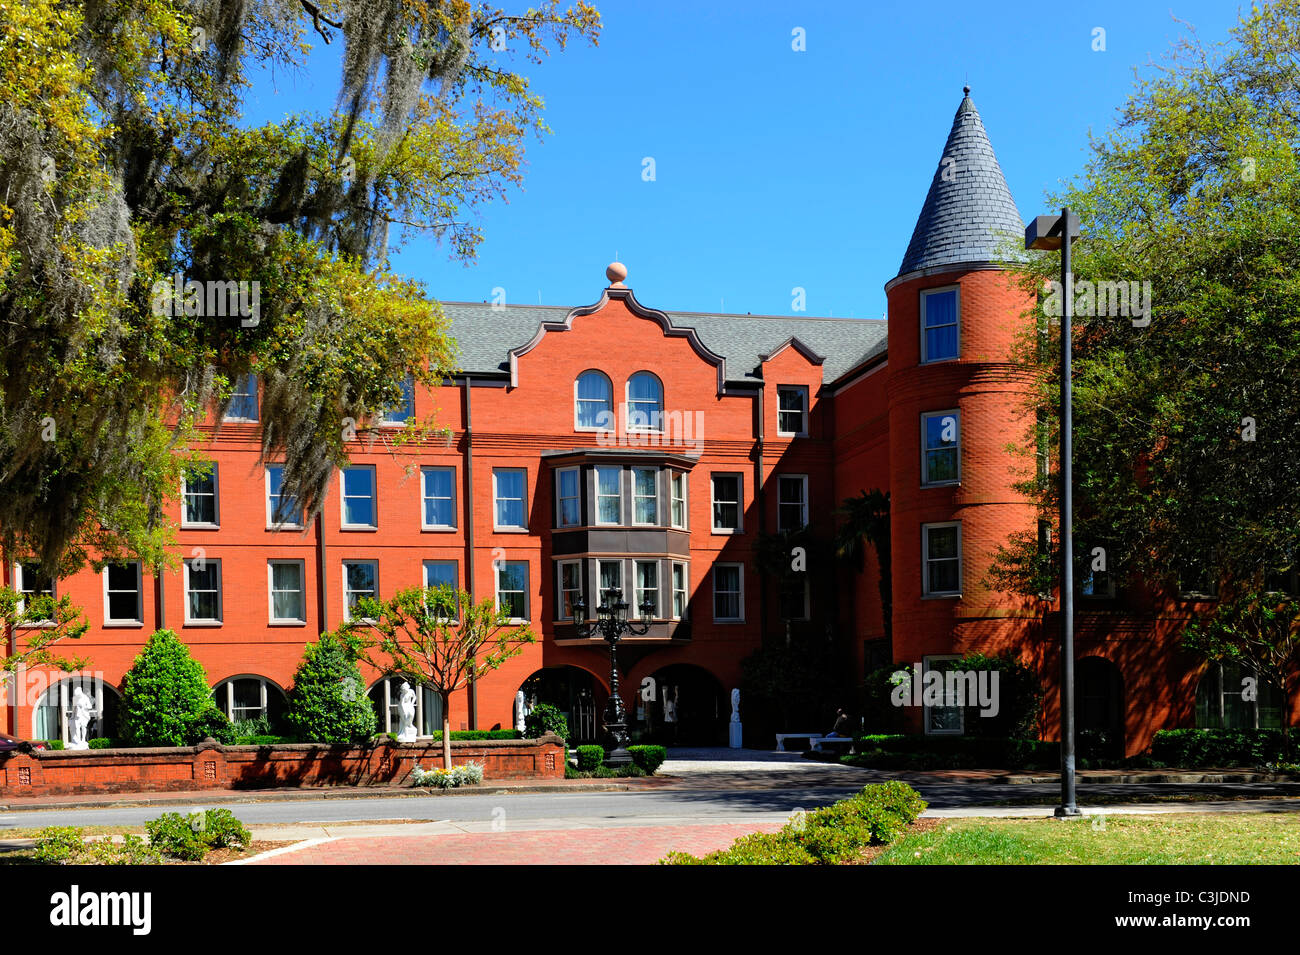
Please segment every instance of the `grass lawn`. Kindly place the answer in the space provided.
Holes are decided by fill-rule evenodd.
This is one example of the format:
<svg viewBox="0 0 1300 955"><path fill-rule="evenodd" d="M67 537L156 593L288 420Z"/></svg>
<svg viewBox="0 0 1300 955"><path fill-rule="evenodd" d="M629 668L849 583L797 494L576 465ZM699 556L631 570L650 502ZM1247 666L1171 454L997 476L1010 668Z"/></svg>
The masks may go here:
<svg viewBox="0 0 1300 955"><path fill-rule="evenodd" d="M1079 820L966 818L931 820L937 824L909 834L873 858L876 865L1030 864L1300 864L1300 814L1165 814L1153 816L1090 816Z"/></svg>

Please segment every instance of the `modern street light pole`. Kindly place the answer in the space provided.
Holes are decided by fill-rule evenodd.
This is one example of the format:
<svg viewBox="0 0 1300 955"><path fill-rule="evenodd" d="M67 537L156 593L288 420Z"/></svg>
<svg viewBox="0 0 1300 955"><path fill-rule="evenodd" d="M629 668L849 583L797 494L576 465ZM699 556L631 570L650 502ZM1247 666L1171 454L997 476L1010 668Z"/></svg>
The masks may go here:
<svg viewBox="0 0 1300 955"><path fill-rule="evenodd" d="M1072 303L1073 285L1071 259L1071 241L1079 237L1079 220L1065 207L1059 216L1038 216L1025 230L1025 249L1061 249L1062 291L1061 337L1062 343L1060 396L1061 432L1060 468L1061 590L1061 802L1054 815L1061 818L1082 815L1077 805L1075 751L1074 615L1072 424Z"/></svg>
<svg viewBox="0 0 1300 955"><path fill-rule="evenodd" d="M605 760L605 764L611 766L625 765L631 762L631 756L627 749L629 739L625 706L621 698L617 657L617 644L624 634L643 635L648 632L655 608L648 599L639 606L640 614L639 625L629 622L627 616L628 604L622 600L622 589L610 588L603 591L595 620L587 621L585 601L581 596L570 605L577 631L584 635L599 633L608 644L610 655L610 694L604 712L605 729L613 745Z"/></svg>

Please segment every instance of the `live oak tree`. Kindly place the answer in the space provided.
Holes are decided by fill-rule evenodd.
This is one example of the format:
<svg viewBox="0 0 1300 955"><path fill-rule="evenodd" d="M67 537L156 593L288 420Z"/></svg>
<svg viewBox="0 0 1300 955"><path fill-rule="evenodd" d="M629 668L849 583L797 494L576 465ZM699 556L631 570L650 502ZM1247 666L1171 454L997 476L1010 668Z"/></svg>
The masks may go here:
<svg viewBox="0 0 1300 955"><path fill-rule="evenodd" d="M529 627L512 622L508 610L499 608L491 597L475 604L467 592L444 586L437 588L412 588L399 591L390 600L360 599L352 612L352 621L345 626L349 633L368 642L370 664L384 672L409 679L413 684L427 686L440 696L442 713L442 743L444 768L452 769L450 718L450 696L455 692L495 670L537 639Z"/></svg>
<svg viewBox="0 0 1300 955"><path fill-rule="evenodd" d="M1208 47L1191 35L1177 43L1166 61L1141 74L1111 133L1094 141L1085 173L1045 204L1048 209L1067 205L1080 217L1083 236L1075 247L1074 419L1077 559L1085 575L1102 557L1108 574L1168 594L1218 592L1205 624L1222 639L1247 647L1256 637L1238 612L1241 600L1276 589L1300 564L1300 294L1300 69L1300 2L1286 0L1250 10L1223 45ZM1054 522L1059 492L1044 470L1057 443L1059 327L1047 313L1060 296L1045 294L1047 280L1059 280L1059 255L1039 252L1020 268L1024 288L1040 302L1027 320L1019 359L1038 372L1041 385L1029 414L1023 489L1040 505L1044 521ZM1009 541L993 565L992 580L1030 595L1050 593L1056 555L1028 530ZM1115 287L1102 282L1151 283L1150 315L1120 314Z"/></svg>
<svg viewBox="0 0 1300 955"><path fill-rule="evenodd" d="M24 0L0 5L0 546L34 555L46 573L65 573L89 561L139 557L149 564L170 562L164 508L176 496L198 421L228 403L239 376L255 372L263 381L262 452L285 460L283 492L314 515L354 433L399 398L403 376L434 386L455 367L440 310L420 285L390 270L389 252L415 236L434 236L457 258L472 259L481 236L474 210L520 181L525 140L545 133L541 99L511 63L519 56L534 62L574 37L597 41L600 15L584 0L564 10L553 0L517 15L460 0ZM338 41L337 107L254 124L243 114L249 87L303 70L314 47ZM237 282L247 282L249 313L218 318L210 310ZM202 309L181 280L208 283Z"/></svg>

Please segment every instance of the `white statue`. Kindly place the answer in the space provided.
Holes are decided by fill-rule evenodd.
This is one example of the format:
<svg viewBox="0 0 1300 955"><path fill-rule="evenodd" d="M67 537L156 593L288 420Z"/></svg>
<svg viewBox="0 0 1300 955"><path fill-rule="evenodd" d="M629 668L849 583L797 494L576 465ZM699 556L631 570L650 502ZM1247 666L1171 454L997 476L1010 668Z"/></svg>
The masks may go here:
<svg viewBox="0 0 1300 955"><path fill-rule="evenodd" d="M523 734L525 730L526 714L527 714L525 694L521 689L516 693L515 702L515 729Z"/></svg>
<svg viewBox="0 0 1300 955"><path fill-rule="evenodd" d="M69 733L70 739L66 748L70 750L88 750L87 732L89 723L94 711L94 702L79 684L73 690L71 701L69 719Z"/></svg>
<svg viewBox="0 0 1300 955"><path fill-rule="evenodd" d="M675 696L670 686L664 694L663 705L663 719L665 723L675 723L677 718L677 706Z"/></svg>
<svg viewBox="0 0 1300 955"><path fill-rule="evenodd" d="M732 712L729 724L729 747L737 749L743 748L743 728L739 714L740 692L738 688L733 688L730 695Z"/></svg>
<svg viewBox="0 0 1300 955"><path fill-rule="evenodd" d="M407 681L402 681L399 690L399 703L400 723L398 737L398 742L416 742L415 718L416 706L416 694Z"/></svg>
<svg viewBox="0 0 1300 955"><path fill-rule="evenodd" d="M730 695L731 703L731 722L736 723L740 722L739 708L740 692L738 688L733 688Z"/></svg>

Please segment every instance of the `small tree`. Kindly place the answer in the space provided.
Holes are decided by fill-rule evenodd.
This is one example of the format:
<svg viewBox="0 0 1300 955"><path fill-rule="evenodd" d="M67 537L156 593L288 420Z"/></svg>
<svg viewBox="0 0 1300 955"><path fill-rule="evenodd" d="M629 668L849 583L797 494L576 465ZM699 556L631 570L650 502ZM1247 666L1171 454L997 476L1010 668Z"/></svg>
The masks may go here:
<svg viewBox="0 0 1300 955"><path fill-rule="evenodd" d="M210 735L223 741L230 741L229 722L211 701L212 693L203 666L191 656L189 649L171 629L154 631L124 677L120 713L120 735L129 745L150 746L170 746L191 745Z"/></svg>
<svg viewBox="0 0 1300 955"><path fill-rule="evenodd" d="M450 737L450 694L494 671L537 639L528 627L513 624L509 615L489 598L475 605L467 592L443 586L435 589L412 588L400 591L387 602L366 598L359 601L348 629L355 634L371 626L379 637L371 645L387 658L382 662L369 662L388 673L407 677L434 690L441 699L443 720L442 735L444 768L452 768Z"/></svg>
<svg viewBox="0 0 1300 955"><path fill-rule="evenodd" d="M1235 662L1252 671L1261 679L1278 689L1282 704L1281 728L1284 753L1290 755L1291 672L1300 656L1300 599L1282 593L1249 591L1234 598L1225 599L1203 618L1192 622L1184 631L1182 645L1214 662Z"/></svg>
<svg viewBox="0 0 1300 955"><path fill-rule="evenodd" d="M86 658L68 658L57 656L50 648L60 641L79 638L90 628L81 613L66 595L56 599L48 595L23 595L7 587L0 587L0 617L6 638L5 647L0 653L0 672L11 672L22 665L27 667L43 665L67 672L83 669L90 664ZM25 627L21 648L11 641L15 628ZM7 654L7 647L15 646L15 653Z"/></svg>
<svg viewBox="0 0 1300 955"><path fill-rule="evenodd" d="M360 742L371 738L377 730L377 716L366 694L358 663L362 653L362 646L347 634L326 632L321 634L317 642L306 646L303 659L296 671L288 696L285 720L300 741L346 744Z"/></svg>
<svg viewBox="0 0 1300 955"><path fill-rule="evenodd" d="M844 519L836 531L835 546L837 555L854 563L860 573L864 567L864 540L875 550L879 568L878 587L881 601L883 630L892 650L892 570L890 536L890 497L888 492L873 489L869 492L863 489L858 496L844 499L836 513Z"/></svg>

